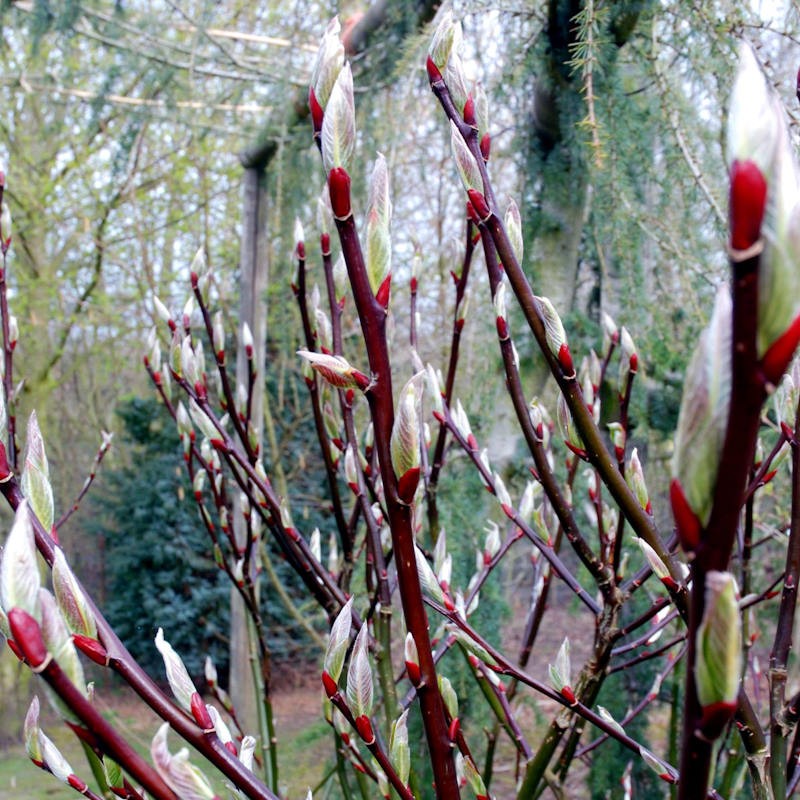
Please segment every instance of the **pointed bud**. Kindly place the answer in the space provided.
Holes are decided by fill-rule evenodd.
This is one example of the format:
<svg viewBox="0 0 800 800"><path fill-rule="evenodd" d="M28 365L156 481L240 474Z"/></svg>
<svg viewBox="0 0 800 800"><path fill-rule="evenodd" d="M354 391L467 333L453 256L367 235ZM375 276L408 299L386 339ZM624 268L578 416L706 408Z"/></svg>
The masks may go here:
<svg viewBox="0 0 800 800"><path fill-rule="evenodd" d="M181 658L164 638L163 629L159 627L154 642L164 661L167 679L171 690L177 702L186 711L192 714L192 697L198 693Z"/></svg>
<svg viewBox="0 0 800 800"><path fill-rule="evenodd" d="M718 737L735 711L741 676L742 644L741 618L736 596L737 592L735 580L731 574L726 572L710 571L706 576L705 608L702 620L696 634L696 657L694 672L697 694L703 713L701 724L704 735L711 739Z"/></svg>
<svg viewBox="0 0 800 800"><path fill-rule="evenodd" d="M44 762L39 738L40 734L39 720L40 708L40 704L38 696L34 696L27 711L24 723L24 737L26 752L33 763L40 767L44 766Z"/></svg>
<svg viewBox="0 0 800 800"><path fill-rule="evenodd" d="M407 784L410 772L410 752L407 723L408 709L401 714L401 715L392 725L390 740L390 757L398 776L403 784Z"/></svg>
<svg viewBox="0 0 800 800"><path fill-rule="evenodd" d="M79 634L94 639L97 635L97 630L95 618L86 596L69 566L61 547L56 547L52 569L52 579L55 598L71 632Z"/></svg>
<svg viewBox="0 0 800 800"><path fill-rule="evenodd" d="M548 347L558 361L567 378L576 375L569 351L565 331L560 317L549 299L545 297L538 297L545 329L545 336Z"/></svg>
<svg viewBox="0 0 800 800"><path fill-rule="evenodd" d="M565 688L571 692L571 674L570 651L569 639L565 638L560 647L554 663L548 666L551 684L555 690L566 697ZM574 694L571 699L574 701Z"/></svg>
<svg viewBox="0 0 800 800"><path fill-rule="evenodd" d="M484 545L484 563L490 562L499 551L501 545L499 529L497 525L490 521L489 526L486 528L487 534Z"/></svg>
<svg viewBox="0 0 800 800"><path fill-rule="evenodd" d="M638 454L637 448L634 448L628 464L628 469L626 473L626 481L633 492L642 508L649 514L651 513L651 505L642 467Z"/></svg>
<svg viewBox="0 0 800 800"><path fill-rule="evenodd" d="M75 777L72 768L64 756L51 740L40 729L39 734L39 741L43 762L47 768L57 779L66 784L72 785L70 779Z"/></svg>
<svg viewBox="0 0 800 800"><path fill-rule="evenodd" d="M585 453L580 435L575 425L565 397L562 393L559 393L557 403L557 418L560 430L563 438L568 447L582 458Z"/></svg>
<svg viewBox="0 0 800 800"><path fill-rule="evenodd" d="M656 576L661 581L670 588L676 588L675 582L670 575L668 568L657 554L654 549L641 538L637 538L637 542L650 568Z"/></svg>
<svg viewBox="0 0 800 800"><path fill-rule="evenodd" d="M368 378L349 364L343 357L311 352L307 350L300 350L296 353L309 362L312 368L317 372L331 385L338 388L355 388L366 389L369 384Z"/></svg>
<svg viewBox="0 0 800 800"><path fill-rule="evenodd" d="M413 500L419 478L420 446L419 408L422 373L419 373L408 381L401 391L391 435L390 447L392 466L398 481L398 492L403 502L410 504Z"/></svg>
<svg viewBox="0 0 800 800"><path fill-rule="evenodd" d="M463 762L464 774L472 790L478 799L488 800L488 794L484 782L473 761L470 757L465 757Z"/></svg>
<svg viewBox="0 0 800 800"><path fill-rule="evenodd" d="M345 63L338 74L325 110L321 134L323 163L327 173L338 167L349 170L355 146L356 133L352 74L349 63Z"/></svg>
<svg viewBox="0 0 800 800"><path fill-rule="evenodd" d="M41 618L39 591L41 584L32 524L29 516L30 512L27 501L23 501L16 510L14 522L6 540L0 561L0 601L7 614L14 608L20 608L37 619Z"/></svg>
<svg viewBox="0 0 800 800"><path fill-rule="evenodd" d="M728 156L731 164L736 161L751 161L763 175L768 175L780 133L781 119L766 81L752 49L744 44L740 50L739 65L732 92L727 129Z"/></svg>
<svg viewBox="0 0 800 800"><path fill-rule="evenodd" d="M334 17L328 25L320 41L320 45L313 65L310 81L310 86L313 90L317 102L322 110L326 106L337 78L344 64L345 52L340 36L341 28L338 17Z"/></svg>
<svg viewBox="0 0 800 800"><path fill-rule="evenodd" d="M152 741L150 750L152 759L158 772L178 797L194 800L214 800L218 798L207 779L200 769L189 762L188 750L183 749L174 756L169 752L167 741L169 727L168 723L164 723L159 729Z"/></svg>
<svg viewBox="0 0 800 800"><path fill-rule="evenodd" d="M519 264L522 264L523 258L523 241L521 219L519 209L514 199L510 197L504 221L507 235L516 259Z"/></svg>
<svg viewBox="0 0 800 800"><path fill-rule="evenodd" d="M421 550L415 544L415 555L417 571L421 586L423 591L439 603L444 604L445 600L444 594L437 578Z"/></svg>
<svg viewBox="0 0 800 800"><path fill-rule="evenodd" d="M464 141L458 129L451 119L450 123L451 135L451 150L461 180L465 190L474 190L479 193L483 193L483 183L479 167L474 157Z"/></svg>
<svg viewBox="0 0 800 800"><path fill-rule="evenodd" d="M13 607L8 610L7 619L11 640L16 644L14 650L24 658L33 670L37 671L43 667L50 657L42 633L41 627L37 619L20 607Z"/></svg>
<svg viewBox="0 0 800 800"><path fill-rule="evenodd" d="M475 118L475 124L477 128L479 139L483 138L488 132L489 126L489 112L488 97L481 81L476 81L473 87L472 95L474 100Z"/></svg>
<svg viewBox="0 0 800 800"><path fill-rule="evenodd" d="M391 249L390 224L392 209L389 197L389 185L388 172L384 156L379 153L370 180L370 197L367 217L366 246L366 264L370 285L374 294L378 292L379 288L391 271Z"/></svg>
<svg viewBox="0 0 800 800"><path fill-rule="evenodd" d="M295 250L298 258L303 259L305 258L305 236L303 226L300 218L296 216L294 226L294 234Z"/></svg>
<svg viewBox="0 0 800 800"><path fill-rule="evenodd" d="M12 236L12 217L8 203L3 202L0 211L0 239L4 248L7 249Z"/></svg>
<svg viewBox="0 0 800 800"><path fill-rule="evenodd" d="M414 638L411 632L408 632L404 644L404 656L405 664L408 676L413 686L417 687L420 683L421 677L418 652Z"/></svg>
<svg viewBox="0 0 800 800"><path fill-rule="evenodd" d="M440 71L444 70L454 49L457 51L461 44L462 35L460 22L454 21L450 9L446 9L443 14L431 41L428 52L429 57L433 63Z"/></svg>
<svg viewBox="0 0 800 800"><path fill-rule="evenodd" d="M52 488L49 478L49 466L45 451L45 447L35 411L30 414L27 430L27 445L21 482L22 491L29 503L31 508L45 529L49 532L52 527L54 519L54 504Z"/></svg>
<svg viewBox="0 0 800 800"><path fill-rule="evenodd" d="M357 636L350 659L347 677L347 698L350 709L355 717L368 717L372 709L373 701L373 679L368 654L368 629L366 624L363 624Z"/></svg>
<svg viewBox="0 0 800 800"><path fill-rule="evenodd" d="M699 531L707 522L710 514L727 420L730 397L731 369L731 300L727 290L723 288L718 291L711 321L703 333L687 369L681 406L677 427L672 467L673 481L670 497L683 548L690 551L696 547Z"/></svg>
<svg viewBox="0 0 800 800"><path fill-rule="evenodd" d="M324 671L323 676L327 675L333 692L328 691L329 696L336 691L336 685L341 674L346 654L349 644L352 621L351 617L352 613L353 600L352 596L343 607L337 616L332 626L323 666ZM326 683L326 691L330 688Z"/></svg>
<svg viewBox="0 0 800 800"><path fill-rule="evenodd" d="M317 221L320 233L320 236L330 236L335 226L331 207L329 194L327 190L323 190L317 200Z"/></svg>

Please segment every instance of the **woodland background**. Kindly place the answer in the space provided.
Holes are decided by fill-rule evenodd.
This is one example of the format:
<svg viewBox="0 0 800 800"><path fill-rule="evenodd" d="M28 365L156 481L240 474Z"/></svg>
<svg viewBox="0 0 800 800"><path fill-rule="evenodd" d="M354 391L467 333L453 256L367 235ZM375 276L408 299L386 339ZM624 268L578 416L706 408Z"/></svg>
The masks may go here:
<svg viewBox="0 0 800 800"><path fill-rule="evenodd" d="M103 430L116 434L89 498L59 532L72 564L144 664L159 672L152 631L161 623L191 670L200 671L205 651L225 666L229 644L228 589L219 579L181 476L178 440L171 421L159 411L141 364L148 329L155 323L154 292L173 310L183 307L187 268L196 249L204 246L232 320L239 312L244 168L258 163L266 206L266 392L264 426L267 468L290 486L293 515L315 524L323 479L301 390L298 315L291 291L294 216L302 219L311 243L322 176L304 109L308 76L319 37L333 14L351 24L360 153L384 152L392 174L395 352L406 358L408 281L414 249L420 253L420 350L423 361L436 360L451 313L450 277L462 238L463 200L450 155L449 138L424 74L424 56L438 3L417 0L365 3L180 0L3 1L0 16L0 152L14 224L9 274L11 302L21 328L16 370L26 378L19 395L18 418L36 408L47 444L58 514L68 509L91 466ZM795 75L800 59L800 9L796 2L572 0L482 2L471 0L451 4L464 26L468 71L482 79L490 100L495 185L521 203L528 275L558 306L571 341L597 340L601 310L632 331L646 369L634 406L637 445L648 452L650 494L661 492L654 465L669 458L686 360L725 270L726 183L724 121L738 43L751 42L798 128ZM493 316L481 313L479 277L466 329L459 391L475 428L492 434L494 463L510 463L517 443L507 436L501 383L482 379L494 363ZM323 616L309 610L276 559L286 596L272 596L272 646L287 672L314 671L320 655L313 633L324 628ZM13 759L29 690L13 658L0 653L0 755ZM480 492L464 493L463 506L448 525L452 530L485 513ZM24 780L17 768L0 770L0 798L13 774ZM497 598L495 613L508 615L514 598ZM353 193L363 197L369 154ZM521 361L535 375L533 344Z"/></svg>

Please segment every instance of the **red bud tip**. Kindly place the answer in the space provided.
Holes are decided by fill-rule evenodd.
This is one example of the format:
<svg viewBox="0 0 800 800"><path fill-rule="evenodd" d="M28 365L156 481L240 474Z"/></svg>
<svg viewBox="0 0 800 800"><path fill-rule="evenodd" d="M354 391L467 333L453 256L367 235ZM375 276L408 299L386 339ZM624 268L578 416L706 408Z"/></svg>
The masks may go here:
<svg viewBox="0 0 800 800"><path fill-rule="evenodd" d="M670 784L674 784L677 782L674 776L669 773L661 773L658 777L664 781Z"/></svg>
<svg viewBox="0 0 800 800"><path fill-rule="evenodd" d="M234 757L238 756L236 745L231 741L227 741L224 746Z"/></svg>
<svg viewBox="0 0 800 800"><path fill-rule="evenodd" d="M463 317L458 319L457 319L454 325L454 328L456 333L460 333L463 329L465 321Z"/></svg>
<svg viewBox="0 0 800 800"><path fill-rule="evenodd" d="M194 271L190 271L190 281L192 289L196 289L198 284L199 279L198 274Z"/></svg>
<svg viewBox="0 0 800 800"><path fill-rule="evenodd" d="M337 683L324 669L322 675L322 681L327 697L332 698L339 690Z"/></svg>
<svg viewBox="0 0 800 800"><path fill-rule="evenodd" d="M575 375L575 371L568 345L564 343L560 346L557 358L563 372L567 377Z"/></svg>
<svg viewBox="0 0 800 800"><path fill-rule="evenodd" d="M477 669L481 662L474 654L468 655L468 660L471 666L475 669Z"/></svg>
<svg viewBox="0 0 800 800"><path fill-rule="evenodd" d="M351 214L350 187L350 178L346 170L340 167L336 167L330 171L328 181L331 204L335 217L341 220L347 219Z"/></svg>
<svg viewBox="0 0 800 800"><path fill-rule="evenodd" d="M12 474L12 471L8 463L6 449L4 444L0 441L0 482L4 482L10 478Z"/></svg>
<svg viewBox="0 0 800 800"><path fill-rule="evenodd" d="M213 730L214 725L205 703L198 692L194 692L191 697L190 702L191 713L197 723L204 731Z"/></svg>
<svg viewBox="0 0 800 800"><path fill-rule="evenodd" d="M350 739L349 734L345 732L341 734L342 743L343 742L347 747L350 743ZM360 767L360 764L353 764L356 768Z"/></svg>
<svg viewBox="0 0 800 800"><path fill-rule="evenodd" d="M704 736L710 740L718 738L731 719L736 710L736 703L716 702L702 708L702 713L699 727Z"/></svg>
<svg viewBox="0 0 800 800"><path fill-rule="evenodd" d="M578 447L574 445L570 442L565 440L564 444L565 444L568 449L582 460L588 460L587 452L582 448Z"/></svg>
<svg viewBox="0 0 800 800"><path fill-rule="evenodd" d="M7 644L14 654L20 661L24 661L25 656L21 650L13 639L7 639Z"/></svg>
<svg viewBox="0 0 800 800"><path fill-rule="evenodd" d="M468 220L477 226L480 224L480 220L474 207L473 207L471 202L467 201L466 206L466 215Z"/></svg>
<svg viewBox="0 0 800 800"><path fill-rule="evenodd" d="M417 291L418 281L417 283L417 278L412 276L410 283L410 289L411 293L416 293Z"/></svg>
<svg viewBox="0 0 800 800"><path fill-rule="evenodd" d="M467 438L467 444L472 451L478 450L478 444L474 434L470 433Z"/></svg>
<svg viewBox="0 0 800 800"><path fill-rule="evenodd" d="M672 577L668 575L661 579L662 584L670 591L677 591L678 585L676 581Z"/></svg>
<svg viewBox="0 0 800 800"><path fill-rule="evenodd" d="M18 607L13 607L8 613L8 622L11 635L18 649L27 661L31 668L36 669L42 666L48 656L48 652L42 636L40 625L34 617L24 610Z"/></svg>
<svg viewBox="0 0 800 800"><path fill-rule="evenodd" d="M73 634L73 642L78 650L79 650L91 660L96 663L102 666L107 666L109 662L108 654L104 646L97 640L93 638L79 634Z"/></svg>
<svg viewBox="0 0 800 800"><path fill-rule="evenodd" d="M87 784L75 775L71 774L67 777L67 781L70 786L77 791L82 794L88 789Z"/></svg>
<svg viewBox="0 0 800 800"><path fill-rule="evenodd" d="M467 192L470 202L475 211L480 221L486 220L491 214L489 207L483 194L475 189L468 189Z"/></svg>
<svg viewBox="0 0 800 800"><path fill-rule="evenodd" d="M327 233L323 233L320 238L321 251L323 256L330 254L330 235Z"/></svg>
<svg viewBox="0 0 800 800"><path fill-rule="evenodd" d="M420 474L420 467L413 467L405 472L398 480L397 488L398 496L405 504L410 505L413 501L419 480Z"/></svg>
<svg viewBox="0 0 800 800"><path fill-rule="evenodd" d="M794 433L792 429L785 421L781 421L780 427L784 437L790 442L794 440Z"/></svg>
<svg viewBox="0 0 800 800"><path fill-rule="evenodd" d="M454 717L451 721L448 732L449 739L451 742L455 742L457 738L458 734L460 730L460 721L458 717Z"/></svg>
<svg viewBox="0 0 800 800"><path fill-rule="evenodd" d="M502 317L498 316L496 319L496 327L498 335L501 341L506 341L509 337L508 328L506 320Z"/></svg>
<svg viewBox="0 0 800 800"><path fill-rule="evenodd" d="M679 539L684 550L689 553L694 552L699 545L701 532L701 523L689 505L679 481L674 478L670 485L670 500Z"/></svg>
<svg viewBox="0 0 800 800"><path fill-rule="evenodd" d="M317 134L321 131L323 122L324 112L315 95L313 87L309 87L309 97L308 102L311 115L314 133Z"/></svg>
<svg viewBox="0 0 800 800"><path fill-rule="evenodd" d="M615 446L615 456L618 462L620 462L624 460L625 451L623 447Z"/></svg>
<svg viewBox="0 0 800 800"><path fill-rule="evenodd" d="M408 676L410 681L414 687L418 687L421 681L421 672L419 664L412 662L406 661L405 664Z"/></svg>
<svg viewBox="0 0 800 800"><path fill-rule="evenodd" d="M443 80L442 74L430 56L426 60L426 68L430 84L432 84Z"/></svg>
<svg viewBox="0 0 800 800"><path fill-rule="evenodd" d="M362 715L355 718L355 726L359 734L366 744L369 745L373 744L375 740L375 736L369 719L366 715Z"/></svg>
<svg viewBox="0 0 800 800"><path fill-rule="evenodd" d="M763 357L761 363L762 372L768 382L777 385L790 362L800 340L800 316L797 316L787 329L771 345Z"/></svg>
<svg viewBox="0 0 800 800"><path fill-rule="evenodd" d="M450 273L451 276L455 285L458 285L460 279L459 275L456 274L455 271L451 270Z"/></svg>
<svg viewBox="0 0 800 800"><path fill-rule="evenodd" d="M766 485L768 483L774 478L777 473L777 469L774 469L765 475L762 481L762 485Z"/></svg>
<svg viewBox="0 0 800 800"><path fill-rule="evenodd" d="M560 693L565 700L571 705L576 704L576 699L573 691L570 686L563 686L560 691Z"/></svg>
<svg viewBox="0 0 800 800"><path fill-rule="evenodd" d="M735 160L731 168L730 180L729 219L731 238L731 246L733 250L745 250L752 246L759 239L765 208L767 189L767 183L761 171L753 161L743 161Z"/></svg>
<svg viewBox="0 0 800 800"><path fill-rule="evenodd" d="M391 272L386 275L386 276L380 285L375 296L377 302L382 308L387 309L389 304L391 288Z"/></svg>
<svg viewBox="0 0 800 800"><path fill-rule="evenodd" d="M476 127L475 108L474 99L470 93L465 103L463 111L463 119L466 124L472 127Z"/></svg>
<svg viewBox="0 0 800 800"><path fill-rule="evenodd" d="M485 162L488 162L490 156L491 146L491 138L489 133L487 133L480 139L480 150Z"/></svg>
<svg viewBox="0 0 800 800"><path fill-rule="evenodd" d="M296 249L297 255L299 259L304 260L305 258L305 251L304 242L298 242Z"/></svg>
<svg viewBox="0 0 800 800"><path fill-rule="evenodd" d="M508 518L513 520L514 516L514 509L510 506L506 504L501 504L501 508Z"/></svg>
<svg viewBox="0 0 800 800"><path fill-rule="evenodd" d="M637 373L638 369L638 354L635 353L630 356L629 362L629 371L632 373Z"/></svg>

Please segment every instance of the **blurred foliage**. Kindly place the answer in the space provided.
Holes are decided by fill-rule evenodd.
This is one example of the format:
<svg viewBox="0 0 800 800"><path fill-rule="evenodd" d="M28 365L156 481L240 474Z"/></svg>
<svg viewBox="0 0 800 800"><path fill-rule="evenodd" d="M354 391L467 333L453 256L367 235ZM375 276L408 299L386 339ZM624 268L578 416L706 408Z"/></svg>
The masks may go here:
<svg viewBox="0 0 800 800"><path fill-rule="evenodd" d="M98 512L91 525L95 535L104 541L106 560L105 614L136 658L153 677L164 681L163 662L152 641L158 628L162 626L166 637L183 659L192 676L202 676L205 656L210 655L223 675L227 662L229 583L214 562L209 542L200 522L181 463L181 450L171 419L156 401L131 398L116 410L124 427L123 444L130 456L130 461L105 475L105 490L93 499Z"/></svg>

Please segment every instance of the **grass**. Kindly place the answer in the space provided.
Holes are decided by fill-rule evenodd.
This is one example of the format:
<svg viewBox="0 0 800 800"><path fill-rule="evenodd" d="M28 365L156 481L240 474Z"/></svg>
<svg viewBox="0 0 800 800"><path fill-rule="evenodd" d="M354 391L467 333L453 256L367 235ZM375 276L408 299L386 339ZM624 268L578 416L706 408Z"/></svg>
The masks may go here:
<svg viewBox="0 0 800 800"><path fill-rule="evenodd" d="M320 692L316 683L305 683L295 687L287 687L275 697L276 717L281 734L279 742L279 764L282 796L304 798L307 789L316 785L326 773L331 758L329 726L321 719ZM0 749L0 800L64 800L77 797L75 792L32 764L21 743ZM101 690L96 694L98 708L131 742L137 749L148 757L150 739L160 724L160 720L126 691L117 689L113 691ZM62 723L42 696L42 728L55 743L77 774L95 788L81 745ZM170 748L174 753L183 745L176 735L170 735ZM221 779L213 782L221 797L230 796ZM7 722L8 727L20 724L15 720ZM203 765L199 758L192 760L199 766ZM214 770L205 770L211 779Z"/></svg>

